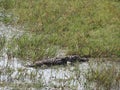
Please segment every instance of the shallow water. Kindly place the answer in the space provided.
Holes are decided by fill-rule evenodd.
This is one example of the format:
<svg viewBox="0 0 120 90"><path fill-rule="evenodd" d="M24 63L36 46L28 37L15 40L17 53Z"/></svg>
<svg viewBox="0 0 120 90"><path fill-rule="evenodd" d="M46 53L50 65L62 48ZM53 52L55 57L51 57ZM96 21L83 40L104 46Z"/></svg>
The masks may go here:
<svg viewBox="0 0 120 90"><path fill-rule="evenodd" d="M6 25L1 22L0 23L0 36L5 36L7 40L11 39L13 36L17 36L16 37L21 35L23 32L23 31L19 29L21 27L13 27L10 25Z"/></svg>
<svg viewBox="0 0 120 90"><path fill-rule="evenodd" d="M73 72L75 68L73 67L75 66L67 66L65 67L61 66L57 67L45 68L39 68L35 69L37 68L32 68L24 67L25 64L28 64L28 62L23 61L16 58L14 58L10 60L9 60L5 57L1 57L0 60L0 82L5 82L2 84L5 84L5 85L10 82L13 82L10 84L21 83L23 84L23 82L26 83L30 84L35 83L44 83L42 84L46 86L44 87L51 87L50 83L51 84L54 84L59 86L61 83L61 85L65 83L66 82L58 83L60 82L59 80L65 81L66 80L72 77L73 77L74 73L75 72ZM80 64L79 68L80 68L82 72L79 73L81 73L85 72L86 68L87 70L88 64L89 63L84 63ZM4 89L4 85L3 86ZM9 85L8 86L9 88Z"/></svg>
<svg viewBox="0 0 120 90"><path fill-rule="evenodd" d="M46 68L30 68L23 66L30 63L23 61L16 58L14 58L10 60L7 59L7 57L1 57L0 60L0 81L3 86L4 87L0 87L2 89L7 87L10 88L10 87L15 89L17 84L19 87L19 83L22 87L22 89L28 87L32 90L32 88L40 88L40 87L44 90L49 90L55 87L61 87L66 86L64 87L69 87L69 90L70 90L71 86L73 86L79 90L84 90L84 85L86 82L86 80L84 74L88 71L90 67L88 62L84 63L81 63L70 66L58 66ZM106 62L99 62L102 64L98 67L106 67L106 68L111 66L116 65L116 66L119 72L120 69L119 64L115 62L110 62L104 63ZM91 63L94 64L94 68L96 68L98 64L97 62ZM38 86L35 86L37 85L38 83ZM35 83L36 85L34 85ZM21 88L20 86L19 88ZM79 75L81 76L78 76ZM10 83L11 82L13 83ZM40 85L42 86L39 86Z"/></svg>
<svg viewBox="0 0 120 90"><path fill-rule="evenodd" d="M4 48L3 48L1 57L0 58L0 90L26 90L27 89L32 90L86 90L85 87L86 83L87 83L85 74L86 75L91 67L91 65L93 69L100 68L98 69L113 67L115 66L117 72L120 72L120 62L119 58L118 61L109 61L105 59L97 60L99 59L90 59L90 61L88 62L81 63L77 63L73 65L61 66L47 67L37 68L33 68L25 67L25 65L30 64L31 64L31 62L26 60L21 60L18 58L14 58L8 59L8 57L6 53L7 47L7 42ZM10 26L5 26L4 24L0 23L0 35L4 35L6 37L7 41L10 41L13 36L18 36L22 34L23 32L17 28ZM95 88L94 86L93 84L93 88Z"/></svg>

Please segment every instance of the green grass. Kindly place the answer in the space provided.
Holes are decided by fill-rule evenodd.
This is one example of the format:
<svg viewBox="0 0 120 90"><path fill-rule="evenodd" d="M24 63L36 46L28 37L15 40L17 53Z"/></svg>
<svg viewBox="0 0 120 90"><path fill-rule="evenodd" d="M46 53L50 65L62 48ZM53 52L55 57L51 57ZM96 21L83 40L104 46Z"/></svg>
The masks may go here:
<svg viewBox="0 0 120 90"><path fill-rule="evenodd" d="M19 38L20 39L14 40L15 44L18 45L18 49L14 53L19 57L26 59L37 60L43 58L49 57L53 57L57 54L54 53L57 51L56 47L59 47L59 49L63 49L68 51L67 54L78 54L81 56L88 55L92 57L108 57L115 56L119 57L120 55L120 23L120 1L118 0L60 0L62 1L56 0L31 0L33 1L25 0L1 0L0 9L5 12L2 13L8 13L8 15L11 11L11 17L17 17L16 21L15 22L13 18L9 18L12 20L10 20L5 17L3 17L2 21L9 24L20 25L24 25L25 29L31 35L24 35ZM48 50L48 52L45 51Z"/></svg>
<svg viewBox="0 0 120 90"><path fill-rule="evenodd" d="M10 51L14 49L13 45L19 45L17 49L13 51L13 54L20 58L22 58L32 60L38 60L44 58L52 57L55 56L57 49L57 47L50 44L48 44L48 37L45 38L43 35L33 35L31 36L27 34L22 35L20 38L16 39L13 39L12 45L13 46L9 45L9 51Z"/></svg>
<svg viewBox="0 0 120 90"><path fill-rule="evenodd" d="M5 38L6 37L0 36L0 52L4 46L6 41Z"/></svg>

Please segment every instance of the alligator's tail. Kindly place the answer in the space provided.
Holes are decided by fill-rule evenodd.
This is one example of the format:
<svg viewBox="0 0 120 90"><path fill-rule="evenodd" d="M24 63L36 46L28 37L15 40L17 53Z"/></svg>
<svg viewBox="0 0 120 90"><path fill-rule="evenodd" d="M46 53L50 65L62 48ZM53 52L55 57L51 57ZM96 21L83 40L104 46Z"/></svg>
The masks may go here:
<svg viewBox="0 0 120 90"><path fill-rule="evenodd" d="M37 65L32 64L30 65L25 65L25 67L35 67Z"/></svg>

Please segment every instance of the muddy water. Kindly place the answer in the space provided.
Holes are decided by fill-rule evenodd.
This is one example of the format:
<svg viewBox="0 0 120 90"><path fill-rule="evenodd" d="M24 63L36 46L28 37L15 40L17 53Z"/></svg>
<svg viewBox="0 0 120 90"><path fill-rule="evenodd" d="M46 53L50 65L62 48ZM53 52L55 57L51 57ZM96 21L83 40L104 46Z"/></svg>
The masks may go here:
<svg viewBox="0 0 120 90"><path fill-rule="evenodd" d="M76 63L75 65L61 66L50 67L34 68L25 67L26 64L30 64L32 62L28 61L21 60L18 58L14 58L8 59L8 57L6 53L7 47L7 42L6 44L2 51L3 51L1 56L0 59L0 90L86 90L85 88L86 82L87 84L86 78L85 76L91 66L89 65L92 65L93 68L95 68L99 66L99 68L103 68L103 67L107 68L113 66L115 66L118 72L120 72L120 62L116 61L117 62L110 61L104 62L104 61L98 63L96 60L97 59L90 59L90 62L80 63ZM14 27L8 26L3 25L5 24L0 23L0 35L5 35L6 39L9 41L14 35L18 36L22 34L23 32L20 30ZM89 63L93 63L91 64ZM98 64L100 63L100 65Z"/></svg>

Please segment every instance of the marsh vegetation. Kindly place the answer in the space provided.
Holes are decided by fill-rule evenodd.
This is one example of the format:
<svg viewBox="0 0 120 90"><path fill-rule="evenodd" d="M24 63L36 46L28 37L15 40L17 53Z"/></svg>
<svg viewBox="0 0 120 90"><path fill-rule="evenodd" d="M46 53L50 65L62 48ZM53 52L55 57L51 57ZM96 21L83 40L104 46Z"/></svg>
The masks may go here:
<svg viewBox="0 0 120 90"><path fill-rule="evenodd" d="M0 85L1 89L5 88L14 89L18 88L18 89L22 88L39 89L47 89L52 88L50 89L64 90L68 89L74 90L78 89L79 90L91 90L95 88L97 90L119 90L120 86L120 67L119 65L120 49L120 1L118 0L0 0L0 57ZM42 59L55 57L60 55L63 50L62 55L73 55L86 56L90 58L95 58L90 60L90 62L79 64L80 65L61 67L53 67L45 69L33 69L24 67L24 64L31 63ZM44 76L46 72L49 73L54 73L49 78L52 82L48 81L44 81L45 77ZM8 65L13 62L15 66ZM61 78L56 78L59 73L59 77L64 76ZM15 67L20 65L18 64L22 65L18 68ZM106 58L111 58L110 61ZM14 83L8 83L12 81ZM22 61L25 63L21 63ZM15 62L17 61L20 63Z"/></svg>
<svg viewBox="0 0 120 90"><path fill-rule="evenodd" d="M0 17L3 22L8 24L24 26L24 30L29 33L23 35L19 38L14 38L13 41L18 47L19 49L15 52L17 56L26 59L28 58L32 60L38 60L42 58L53 57L54 57L56 52L57 52L57 48L58 49L68 50L66 54L78 54L81 56L87 55L93 57L106 57L119 56L120 54L120 29L119 31L120 25L120 3L119 1L111 0L79 0L81 1L75 0L76 1L70 0L64 0L60 1L52 0L53 1L45 0L31 0L33 1L23 0L18 1L16 0L1 0L0 9L1 17Z"/></svg>

